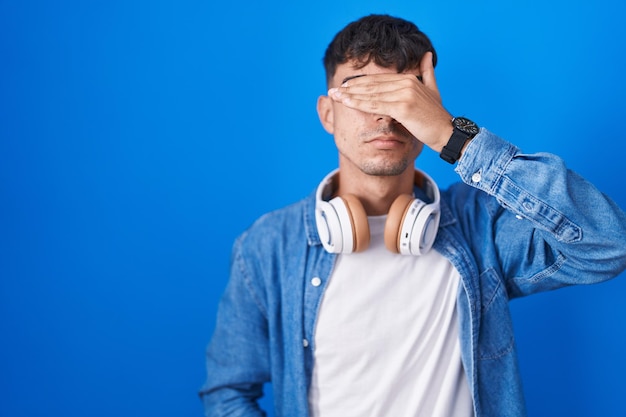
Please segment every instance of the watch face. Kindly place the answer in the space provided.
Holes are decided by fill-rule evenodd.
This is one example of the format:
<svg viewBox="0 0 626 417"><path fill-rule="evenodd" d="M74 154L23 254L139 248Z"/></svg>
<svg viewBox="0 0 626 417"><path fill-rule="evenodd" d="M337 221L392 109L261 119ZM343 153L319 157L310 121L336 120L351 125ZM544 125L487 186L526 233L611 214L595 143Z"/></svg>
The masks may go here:
<svg viewBox="0 0 626 417"><path fill-rule="evenodd" d="M453 121L454 126L458 129L473 136L479 133L479 127L472 121L466 118L462 117L456 117Z"/></svg>

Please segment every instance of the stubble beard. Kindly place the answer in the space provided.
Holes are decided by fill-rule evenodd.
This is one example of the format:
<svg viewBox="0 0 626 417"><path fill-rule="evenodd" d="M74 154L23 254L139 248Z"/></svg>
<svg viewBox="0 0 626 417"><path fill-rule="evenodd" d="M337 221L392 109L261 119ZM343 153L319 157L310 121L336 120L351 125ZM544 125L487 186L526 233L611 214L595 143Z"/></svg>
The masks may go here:
<svg viewBox="0 0 626 417"><path fill-rule="evenodd" d="M375 176L396 176L404 173L411 163L410 159L405 157L400 160L394 161L386 161L382 162L366 161L360 166L360 170L364 173L368 175Z"/></svg>

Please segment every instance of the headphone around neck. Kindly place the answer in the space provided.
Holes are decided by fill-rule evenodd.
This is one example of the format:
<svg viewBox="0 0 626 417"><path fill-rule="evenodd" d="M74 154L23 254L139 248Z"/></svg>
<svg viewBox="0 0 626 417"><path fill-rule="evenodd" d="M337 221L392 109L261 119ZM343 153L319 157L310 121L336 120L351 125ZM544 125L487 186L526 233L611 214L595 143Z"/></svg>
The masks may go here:
<svg viewBox="0 0 626 417"><path fill-rule="evenodd" d="M438 187L431 177L419 170L415 170L415 185L424 190L432 202L428 203L407 194L402 194L395 199L391 206L385 223L384 238L386 248L392 252L407 255L421 255L427 253L432 247L438 230L440 215L440 197ZM356 196L349 194L334 197L340 169L336 169L325 177L319 185L316 192L316 206L315 210L317 230L324 247L329 253L348 253L364 251L368 247L370 240L369 224L362 204Z"/></svg>

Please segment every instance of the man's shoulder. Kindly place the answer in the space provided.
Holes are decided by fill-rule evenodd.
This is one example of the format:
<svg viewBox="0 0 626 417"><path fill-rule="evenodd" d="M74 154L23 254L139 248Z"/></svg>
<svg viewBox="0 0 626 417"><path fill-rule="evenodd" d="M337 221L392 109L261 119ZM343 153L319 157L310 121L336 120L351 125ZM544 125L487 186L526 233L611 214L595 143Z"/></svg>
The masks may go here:
<svg viewBox="0 0 626 417"><path fill-rule="evenodd" d="M251 224L252 225L240 235L238 240L244 242L258 244L269 244L273 242L281 241L285 242L295 237L298 239L306 238L308 230L311 225L311 217L314 221L314 196L310 195L286 206L271 211L264 214Z"/></svg>
<svg viewBox="0 0 626 417"><path fill-rule="evenodd" d="M263 228L268 226L273 228L281 224L289 224L293 226L292 222L296 221L302 218L310 203L310 197L305 197L295 202L268 212L259 217L250 227L250 229Z"/></svg>

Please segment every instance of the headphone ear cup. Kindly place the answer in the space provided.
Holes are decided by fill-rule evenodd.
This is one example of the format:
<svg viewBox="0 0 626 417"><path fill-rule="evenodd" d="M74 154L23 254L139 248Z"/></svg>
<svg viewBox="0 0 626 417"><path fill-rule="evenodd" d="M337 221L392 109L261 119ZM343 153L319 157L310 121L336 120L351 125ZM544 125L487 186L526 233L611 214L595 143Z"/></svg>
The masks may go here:
<svg viewBox="0 0 626 417"><path fill-rule="evenodd" d="M439 224L440 214L438 208L432 205L425 205L420 208L418 216L413 220L412 231L410 238L409 250L411 255L421 255L430 251L436 237Z"/></svg>
<svg viewBox="0 0 626 417"><path fill-rule="evenodd" d="M359 252L364 251L369 246L370 240L370 230L366 212L361 202L356 196L349 194L345 194L340 197L343 201L350 217L352 234L353 234L353 252ZM349 252L344 250L347 254Z"/></svg>
<svg viewBox="0 0 626 417"><path fill-rule="evenodd" d="M394 253L400 253L400 234L402 229L402 225L405 218L406 214L414 199L415 198L407 194L402 194L396 198L390 207L385 224L384 237L385 246L390 251Z"/></svg>
<svg viewBox="0 0 626 417"><path fill-rule="evenodd" d="M341 228L341 222L334 203L335 202L319 201L316 204L315 214L317 230L322 244L328 253L340 253L343 249L343 236Z"/></svg>

